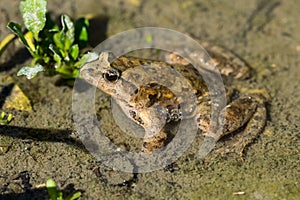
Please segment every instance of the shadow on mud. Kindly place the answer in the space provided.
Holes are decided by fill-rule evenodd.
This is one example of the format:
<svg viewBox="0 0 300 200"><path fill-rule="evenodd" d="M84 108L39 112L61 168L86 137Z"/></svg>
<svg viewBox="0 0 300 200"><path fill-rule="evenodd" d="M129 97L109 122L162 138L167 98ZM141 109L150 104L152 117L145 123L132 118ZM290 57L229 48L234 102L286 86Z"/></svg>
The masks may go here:
<svg viewBox="0 0 300 200"><path fill-rule="evenodd" d="M46 199L47 194L48 196L46 189L42 188L37 189L27 190L26 192L22 193L10 193L8 194L0 195L0 199L9 199L20 200L42 199Z"/></svg>
<svg viewBox="0 0 300 200"><path fill-rule="evenodd" d="M36 141L60 142L61 142L77 147L81 149L86 150L84 146L79 139L77 139L71 136L72 132L72 130L59 129L48 129L34 128L20 127L14 126L0 125L0 135L8 136L10 137L22 139L28 139Z"/></svg>

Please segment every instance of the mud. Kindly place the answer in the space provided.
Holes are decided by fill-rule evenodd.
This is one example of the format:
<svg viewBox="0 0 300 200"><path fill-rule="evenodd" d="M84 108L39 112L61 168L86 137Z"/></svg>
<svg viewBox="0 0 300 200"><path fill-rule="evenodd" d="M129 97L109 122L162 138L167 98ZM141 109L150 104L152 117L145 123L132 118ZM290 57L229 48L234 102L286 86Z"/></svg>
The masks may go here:
<svg viewBox="0 0 300 200"><path fill-rule="evenodd" d="M59 84L59 78L40 75L36 79L29 80L15 75L19 67L30 60L27 52L22 49L17 41L1 56L0 77L11 76L30 99L33 107L33 111L1 110L13 113L15 119L7 126L0 126L0 145L10 145L9 150L0 156L0 199L47 199L47 192L41 185L49 178L53 178L64 192L69 193L75 190L83 191L82 199L259 199L300 199L299 181L300 175L299 124L300 92L299 88L300 20L298 16L300 5L296 0L284 1L276 0L240 1L236 0L200 1L153 1L131 0L117 1L81 0L67 1L48 1L48 8L55 17L65 12L75 18L88 15L92 16L91 31L92 45L96 45L106 37L135 27L154 26L165 27L189 34L196 38L220 45L234 52L248 62L255 72L245 83L249 88L267 89L271 97L268 106L268 121L264 131L246 150L242 160L235 156L218 157L212 161L203 163L197 157L199 137L193 144L174 164L166 169L138 175L115 173L96 160L85 148L80 141L72 120L72 87ZM9 20L21 22L18 6L18 1L0 0L0 39L10 32L4 27ZM104 117L105 126L109 134L116 135L116 143L121 145L124 140L109 115L110 105L109 97L99 92L97 108Z"/></svg>

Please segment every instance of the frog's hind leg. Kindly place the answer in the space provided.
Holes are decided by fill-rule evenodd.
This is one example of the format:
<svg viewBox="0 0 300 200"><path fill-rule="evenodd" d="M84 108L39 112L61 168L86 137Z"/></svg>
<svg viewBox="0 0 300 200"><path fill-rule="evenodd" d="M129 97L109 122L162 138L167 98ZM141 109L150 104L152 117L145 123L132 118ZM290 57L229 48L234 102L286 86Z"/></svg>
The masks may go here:
<svg viewBox="0 0 300 200"><path fill-rule="evenodd" d="M255 112L251 118L250 119L245 128L240 135L240 139L232 144L232 147L227 149L228 153L233 152L235 152L241 156L242 156L244 148L254 140L262 131L265 126L266 122L267 115L266 112L266 107L262 104L258 104Z"/></svg>
<svg viewBox="0 0 300 200"><path fill-rule="evenodd" d="M264 127L266 122L266 116L265 99L258 95L252 95L243 97L242 97L234 101L221 111L219 118L219 128L216 134L210 134L217 141L221 138L234 132L239 132L238 136L238 140L233 140L227 143L224 148L216 151L223 154L234 152L242 156L244 148L256 138L260 134ZM244 125L245 127L243 130L239 131Z"/></svg>
<svg viewBox="0 0 300 200"><path fill-rule="evenodd" d="M231 77L234 79L244 80L243 79L249 78L251 69L247 63L232 52L222 47L205 42L200 42L201 46L206 50L211 58L210 65L207 66L203 65L202 67L209 70L214 70L215 66L221 74L226 77ZM175 53L170 53L165 55L165 59L167 63L171 64L175 64L188 65L189 62ZM200 60L204 60L207 55L204 51L199 52L189 52L190 56L195 59Z"/></svg>

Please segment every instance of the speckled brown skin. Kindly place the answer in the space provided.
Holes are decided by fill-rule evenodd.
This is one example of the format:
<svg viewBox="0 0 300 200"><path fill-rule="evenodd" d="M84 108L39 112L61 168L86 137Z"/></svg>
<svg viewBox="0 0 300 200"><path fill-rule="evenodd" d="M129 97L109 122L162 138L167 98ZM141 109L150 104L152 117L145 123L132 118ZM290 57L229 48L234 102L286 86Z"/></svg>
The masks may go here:
<svg viewBox="0 0 300 200"><path fill-rule="evenodd" d="M220 46L212 45L209 43L201 43L202 47L206 50L212 59L211 58L212 63L216 65L217 68L220 73L225 76L230 76L234 78L234 79L238 79L242 80L250 77L250 69L244 61L233 53L228 50L226 50ZM172 64L178 63L177 64L187 65L189 62L176 54L177 53L170 53L165 56L165 60L169 63ZM200 59L204 56L203 53L195 52L191 52L192 57Z"/></svg>
<svg viewBox="0 0 300 200"><path fill-rule="evenodd" d="M122 56L116 59L112 62L109 60L111 55L107 52L102 52L99 56L99 60L84 65L81 71L81 76L90 83L113 97L124 111L126 115L145 128L143 152L152 152L164 146L168 137L168 132L165 128L167 123L180 121L181 117L181 104L189 104L189 98L184 98L180 97L172 92L175 90L180 93L190 93L196 96L196 105L189 106L190 114L195 120L199 129L206 135L212 137L216 141L225 136L236 131L245 126L245 129L239 131L241 136L239 140L231 144L223 152L235 152L242 154L244 147L252 141L261 131L264 128L266 119L265 98L260 94L243 95L231 102L224 108L220 111L213 133L209 127L211 124L211 103L207 87L199 72L191 65L187 63L181 58L171 54L166 59L169 63L131 57ZM223 75L230 76L239 79L243 79L249 76L249 69L246 64L232 54L222 51L218 54L219 47L213 46L212 51L212 58L216 65ZM149 81L150 74L155 74L156 80L162 80L165 85ZM175 70L182 76L177 78L171 69ZM175 79L170 78L170 74L176 77ZM147 64L148 68L140 67ZM231 99L229 93L228 91L228 99ZM223 123L222 127L219 125Z"/></svg>

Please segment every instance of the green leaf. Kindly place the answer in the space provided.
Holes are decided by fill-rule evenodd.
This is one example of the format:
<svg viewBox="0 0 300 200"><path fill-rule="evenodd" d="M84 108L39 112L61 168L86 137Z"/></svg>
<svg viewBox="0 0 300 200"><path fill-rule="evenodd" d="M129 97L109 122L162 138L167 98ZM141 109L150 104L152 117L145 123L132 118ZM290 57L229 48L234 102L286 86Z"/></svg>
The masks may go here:
<svg viewBox="0 0 300 200"><path fill-rule="evenodd" d="M9 122L13 119L13 115L10 113L9 115L8 113L7 121Z"/></svg>
<svg viewBox="0 0 300 200"><path fill-rule="evenodd" d="M75 43L79 44L80 49L85 47L87 45L88 39L88 31L89 23L88 19L84 18L79 18L75 23Z"/></svg>
<svg viewBox="0 0 300 200"><path fill-rule="evenodd" d="M36 76L37 74L38 73L44 71L44 67L42 65L38 64L34 65L36 66L27 66L23 67L18 71L17 76L24 75L26 75L26 78L29 79L30 79Z"/></svg>
<svg viewBox="0 0 300 200"><path fill-rule="evenodd" d="M38 35L45 25L46 19L46 4L47 4L46 0L25 0L20 3L20 11L21 11L24 23L27 29L33 33L35 39L38 40Z"/></svg>
<svg viewBox="0 0 300 200"><path fill-rule="evenodd" d="M54 54L53 57L54 61L56 62L58 67L62 66L61 65L61 62L62 58L58 49L52 44L51 45L50 43L49 48L53 53Z"/></svg>
<svg viewBox="0 0 300 200"><path fill-rule="evenodd" d="M62 192L58 192L58 195L57 200L63 200L63 193Z"/></svg>
<svg viewBox="0 0 300 200"><path fill-rule="evenodd" d="M9 34L3 38L1 42L0 40L0 56L1 56L3 52L10 43L14 40L15 36L14 34Z"/></svg>
<svg viewBox="0 0 300 200"><path fill-rule="evenodd" d="M0 116L1 119L4 119L5 116L5 112L2 112Z"/></svg>
<svg viewBox="0 0 300 200"><path fill-rule="evenodd" d="M62 23L63 27L62 31L66 33L65 34L64 48L66 51L69 50L75 39L75 34L74 25L71 19L66 15L62 15L61 18Z"/></svg>
<svg viewBox="0 0 300 200"><path fill-rule="evenodd" d="M46 182L46 186L50 200L57 200L58 196L58 194L56 184L54 180L52 179L48 179Z"/></svg>
<svg viewBox="0 0 300 200"><path fill-rule="evenodd" d="M77 78L79 75L79 70L78 69L74 69L73 72L72 78L73 76L73 78Z"/></svg>
<svg viewBox="0 0 300 200"><path fill-rule="evenodd" d="M81 48L85 47L88 41L88 29L86 27L82 27L81 31L79 35L78 42L81 46Z"/></svg>
<svg viewBox="0 0 300 200"><path fill-rule="evenodd" d="M66 66L63 66L56 68L56 72L60 74L63 78L69 79L70 78L74 78L72 73L72 69L71 71L70 69L65 67Z"/></svg>
<svg viewBox="0 0 300 200"><path fill-rule="evenodd" d="M73 60L77 60L79 53L79 48L77 44L73 45L72 45L70 49L70 54L73 59Z"/></svg>
<svg viewBox="0 0 300 200"><path fill-rule="evenodd" d="M62 49L64 49L64 40L65 36L64 32L58 32L54 34L53 38L54 42L57 47L57 48Z"/></svg>
<svg viewBox="0 0 300 200"><path fill-rule="evenodd" d="M60 51L60 52L62 56L65 60L69 60L68 53L74 41L75 34L74 33L74 25L70 18L68 16L64 15L61 16L62 30L59 32L54 34L53 39L55 44Z"/></svg>
<svg viewBox="0 0 300 200"><path fill-rule="evenodd" d="M80 68L87 62L90 62L95 60L99 58L99 55L93 52L89 52L85 54L84 54L79 61L75 63L75 67Z"/></svg>
<svg viewBox="0 0 300 200"><path fill-rule="evenodd" d="M26 47L30 52L32 55L33 51L30 49L29 45L26 40L22 31L22 28L20 24L12 22L9 22L7 26L11 31L19 37L21 41Z"/></svg>
<svg viewBox="0 0 300 200"><path fill-rule="evenodd" d="M76 193L70 195L65 198L65 200L74 200L78 199L81 195L81 193L79 190L78 192L74 192Z"/></svg>
<svg viewBox="0 0 300 200"><path fill-rule="evenodd" d="M82 41L87 42L88 40L88 31L86 27L83 27L81 30L79 37L79 40Z"/></svg>
<svg viewBox="0 0 300 200"><path fill-rule="evenodd" d="M61 57L57 54L55 52L53 58L56 62L56 66L59 67L61 66Z"/></svg>

